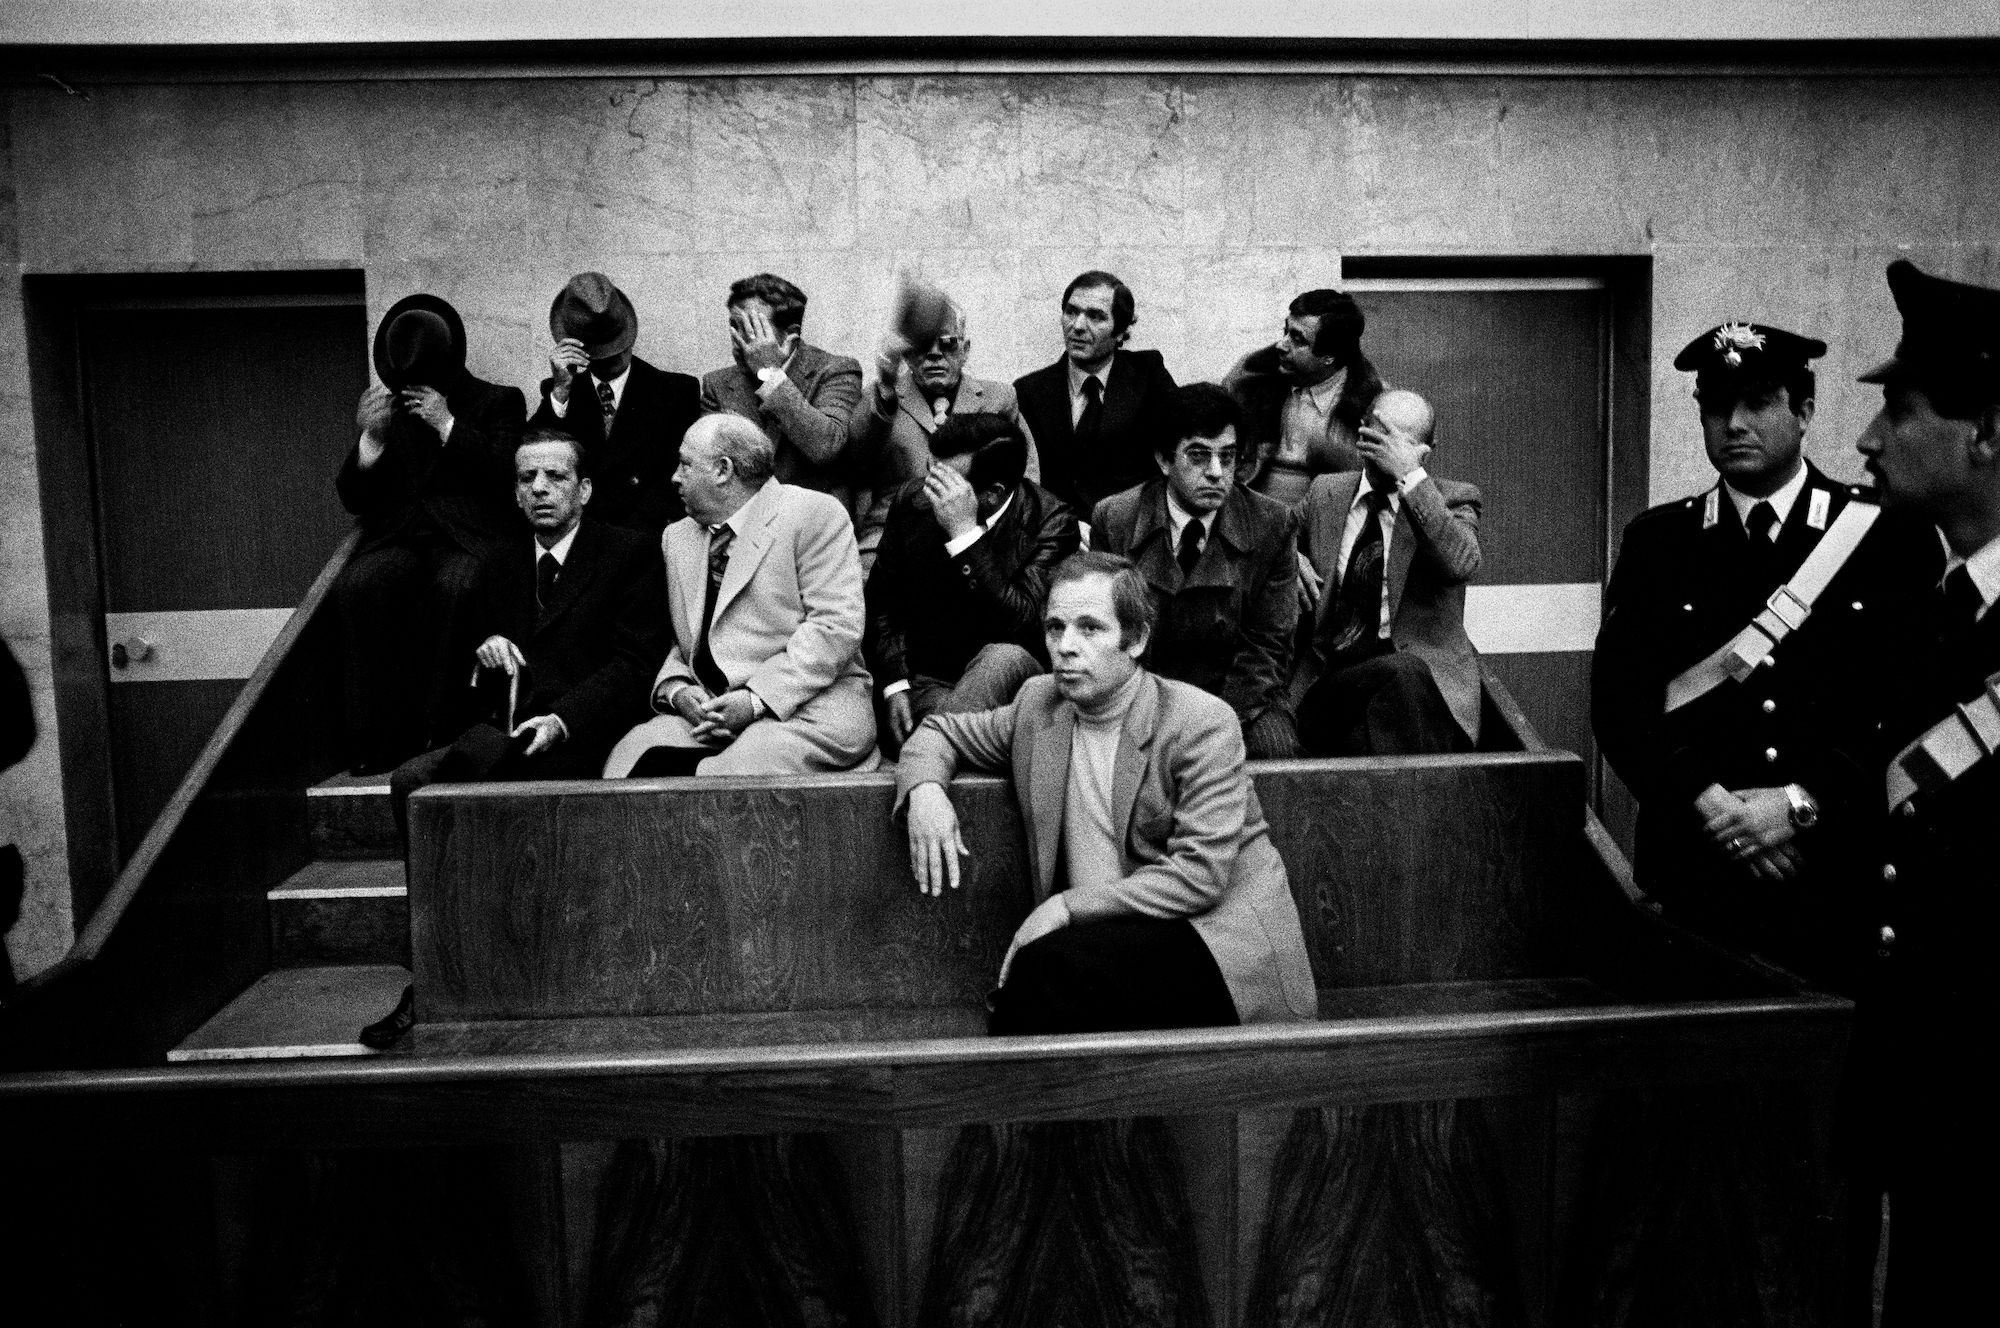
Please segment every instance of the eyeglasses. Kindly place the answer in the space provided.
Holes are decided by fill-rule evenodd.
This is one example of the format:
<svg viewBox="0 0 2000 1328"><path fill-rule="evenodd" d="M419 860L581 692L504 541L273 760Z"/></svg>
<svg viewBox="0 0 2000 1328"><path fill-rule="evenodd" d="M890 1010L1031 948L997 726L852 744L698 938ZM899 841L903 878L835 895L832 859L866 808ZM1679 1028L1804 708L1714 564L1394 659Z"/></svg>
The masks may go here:
<svg viewBox="0 0 2000 1328"><path fill-rule="evenodd" d="M1234 448L1211 449L1198 446L1192 446L1185 449L1182 454L1189 463L1198 469L1207 470L1212 463L1219 462L1224 470L1234 470L1238 460L1238 450Z"/></svg>
<svg viewBox="0 0 2000 1328"><path fill-rule="evenodd" d="M966 338L953 334L944 334L936 337L929 349L917 352L921 354L940 353L948 356L958 354L967 344Z"/></svg>

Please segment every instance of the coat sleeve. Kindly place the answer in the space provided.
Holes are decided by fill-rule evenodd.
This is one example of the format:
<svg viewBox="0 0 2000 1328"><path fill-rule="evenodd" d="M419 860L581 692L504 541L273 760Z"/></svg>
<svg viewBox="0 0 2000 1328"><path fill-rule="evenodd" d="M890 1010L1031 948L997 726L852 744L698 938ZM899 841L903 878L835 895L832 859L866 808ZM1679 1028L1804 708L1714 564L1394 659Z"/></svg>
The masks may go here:
<svg viewBox="0 0 2000 1328"><path fill-rule="evenodd" d="M345 510L358 517L366 518L377 514L387 501L389 464L386 451L374 466L363 470L359 462L360 440L359 436L350 448L335 481L336 492Z"/></svg>
<svg viewBox="0 0 2000 1328"><path fill-rule="evenodd" d="M504 476L510 485L515 454L523 434L527 411L525 396L517 387L503 386L482 395L463 416L456 416L446 446L475 459L478 470Z"/></svg>
<svg viewBox="0 0 2000 1328"><path fill-rule="evenodd" d="M1654 625L1659 618L1661 591L1657 576L1662 560L1648 529L1636 521L1626 532L1604 598L1604 613L1592 660L1591 710L1594 734L1607 761L1641 803L1691 802L1709 783L1697 773L1670 776L1672 747L1663 723L1664 679L1654 661L1660 657Z"/></svg>
<svg viewBox="0 0 2000 1328"><path fill-rule="evenodd" d="M845 357L834 357L808 398L788 376L767 394L760 393L763 412L777 422L785 437L816 465L826 465L836 460L847 446L852 415L861 397L862 377L859 363Z"/></svg>
<svg viewBox="0 0 2000 1328"><path fill-rule="evenodd" d="M784 648L761 664L745 682L779 719L788 719L806 702L823 691L853 663L862 642L866 613L858 547L852 524L837 501L808 491L798 491L807 499L788 533L803 617Z"/></svg>
<svg viewBox="0 0 2000 1328"><path fill-rule="evenodd" d="M1298 622L1297 516L1287 512L1282 536L1257 572L1256 582L1247 589L1243 616L1239 624L1237 649L1224 684L1223 699L1232 706L1244 726L1253 723L1279 698L1289 681L1293 641Z"/></svg>
<svg viewBox="0 0 2000 1328"><path fill-rule="evenodd" d="M933 714L914 730L902 750L897 765L897 794L893 814L900 815L912 790L926 782L947 785L961 768L980 773L1004 772L1009 769L1020 701L1019 697L1000 708L981 712Z"/></svg>
<svg viewBox="0 0 2000 1328"><path fill-rule="evenodd" d="M1026 446L1026 465L1025 478L1040 485L1042 479L1041 464L1034 433L1027 418L1020 408L1018 394L1012 384L994 383L993 390L996 395L994 412L1008 419L1019 431Z"/></svg>
<svg viewBox="0 0 2000 1328"><path fill-rule="evenodd" d="M894 426L893 412L898 408L893 402L888 408L889 413L883 413L874 383L866 383L860 392L847 420L847 443L854 466L862 474L872 474L887 448Z"/></svg>
<svg viewBox="0 0 2000 1328"><path fill-rule="evenodd" d="M1192 716L1193 728L1179 739L1156 737L1156 759L1168 760L1174 801L1170 826L1161 859L1143 866L1119 880L1070 888L1064 895L1074 920L1085 922L1132 914L1157 918L1187 917L1209 912L1219 902L1231 879L1247 813L1249 785L1241 730L1233 714L1219 708L1203 707Z"/></svg>
<svg viewBox="0 0 2000 1328"><path fill-rule="evenodd" d="M611 658L568 692L553 708L553 713L562 720L572 742L592 742L612 738L643 718L650 708L648 683L667 648L666 589L661 561L643 547L618 568Z"/></svg>
<svg viewBox="0 0 2000 1328"><path fill-rule="evenodd" d="M1447 585L1464 584L1475 575L1482 561L1477 532L1483 509L1483 496L1474 485L1454 485L1453 495L1448 501L1435 479L1428 476L1404 494L1404 505L1420 538L1416 552Z"/></svg>

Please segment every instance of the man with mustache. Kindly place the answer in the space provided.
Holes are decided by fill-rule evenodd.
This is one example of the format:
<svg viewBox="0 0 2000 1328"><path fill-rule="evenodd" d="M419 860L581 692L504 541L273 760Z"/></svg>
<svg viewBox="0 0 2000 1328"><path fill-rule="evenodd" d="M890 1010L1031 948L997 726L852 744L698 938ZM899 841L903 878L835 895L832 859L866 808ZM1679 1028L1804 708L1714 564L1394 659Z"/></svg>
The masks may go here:
<svg viewBox="0 0 2000 1328"><path fill-rule="evenodd" d="M1290 670L1292 636L1298 620L1297 519L1283 506L1236 483L1240 408L1230 394L1214 384L1198 383L1177 388L1168 398L1156 461L1159 477L1099 502L1091 518L1091 548L1130 558L1149 587L1157 619L1145 663L1157 674L1192 684L1228 702L1239 718L1251 758L1295 755L1292 724L1281 701Z"/></svg>
<svg viewBox="0 0 2000 1328"><path fill-rule="evenodd" d="M1807 559L1839 528L1843 540L1864 514L1839 523L1852 504L1868 502L1862 489L1832 481L1801 455L1816 401L1812 360L1825 353L1825 343L1764 324L1730 322L1703 332L1680 351L1675 367L1696 374L1695 394L1706 450L1719 478L1707 492L1653 508L1630 523L1610 582L1593 667L1593 722L1603 753L1640 802L1635 861L1639 884L1676 920L1844 990L1853 978L1841 932L1851 919L1866 826L1880 799L1879 768L1871 759L1883 702L1861 682L1879 676L1908 640L1908 611L1935 587L1942 566L1937 537L1923 522L1889 514L1875 521L1825 584Z"/></svg>

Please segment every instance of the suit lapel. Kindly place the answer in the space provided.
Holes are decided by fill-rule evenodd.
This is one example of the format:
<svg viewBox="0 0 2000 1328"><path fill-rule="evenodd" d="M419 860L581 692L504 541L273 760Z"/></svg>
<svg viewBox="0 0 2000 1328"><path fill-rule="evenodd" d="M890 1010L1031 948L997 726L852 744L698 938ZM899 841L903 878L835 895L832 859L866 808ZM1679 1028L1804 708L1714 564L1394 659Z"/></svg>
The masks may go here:
<svg viewBox="0 0 2000 1328"><path fill-rule="evenodd" d="M1053 708L1050 723L1035 735L1030 764L1031 815L1033 826L1038 898L1044 898L1061 884L1053 881L1062 828L1074 724L1074 707L1061 701Z"/></svg>
<svg viewBox="0 0 2000 1328"><path fill-rule="evenodd" d="M774 524L779 511L777 480L771 479L744 508L743 533L733 545L716 600L714 616L719 621L726 608L748 583L775 539Z"/></svg>
<svg viewBox="0 0 2000 1328"><path fill-rule="evenodd" d="M1106 388L1103 413L1100 425L1100 438L1112 434L1127 427L1136 416L1141 396L1141 385L1138 380L1138 370L1133 359L1124 351L1114 352L1112 368Z"/></svg>
<svg viewBox="0 0 2000 1328"><path fill-rule="evenodd" d="M1416 538L1410 504L1406 497L1400 504L1387 553L1385 576L1392 629L1401 602L1409 571L1413 563Z"/></svg>
<svg viewBox="0 0 2000 1328"><path fill-rule="evenodd" d="M1323 546L1327 553L1328 559L1322 574L1324 583L1316 605L1315 622L1317 627L1324 627L1326 617L1335 607L1340 579L1339 552L1355 496L1362 477L1360 472L1349 472L1339 476L1328 490L1328 509Z"/></svg>
<svg viewBox="0 0 2000 1328"><path fill-rule="evenodd" d="M915 423L922 433L928 436L936 430L927 403L917 399L915 393L899 393L899 409Z"/></svg>
<svg viewBox="0 0 2000 1328"><path fill-rule="evenodd" d="M1142 783L1155 733L1160 694L1159 683L1149 674L1144 677L1122 727L1116 756L1112 793L1112 825L1121 845L1127 841L1138 794Z"/></svg>
<svg viewBox="0 0 2000 1328"><path fill-rule="evenodd" d="M1044 393L1045 417L1055 420L1062 453L1067 456L1067 446L1074 442L1074 421L1071 415L1071 404L1069 392L1068 361L1066 357L1060 359L1048 370L1043 371L1043 381L1034 384L1036 391Z"/></svg>
<svg viewBox="0 0 2000 1328"><path fill-rule="evenodd" d="M587 521L580 524L566 560L562 565L550 602L535 619L537 632L544 631L575 603L578 596L594 575L597 568L597 530Z"/></svg>
<svg viewBox="0 0 2000 1328"><path fill-rule="evenodd" d="M676 633L686 652L693 653L699 637L706 594L706 530L691 518L684 518L669 526L665 534L667 572L671 578L671 597L677 612Z"/></svg>

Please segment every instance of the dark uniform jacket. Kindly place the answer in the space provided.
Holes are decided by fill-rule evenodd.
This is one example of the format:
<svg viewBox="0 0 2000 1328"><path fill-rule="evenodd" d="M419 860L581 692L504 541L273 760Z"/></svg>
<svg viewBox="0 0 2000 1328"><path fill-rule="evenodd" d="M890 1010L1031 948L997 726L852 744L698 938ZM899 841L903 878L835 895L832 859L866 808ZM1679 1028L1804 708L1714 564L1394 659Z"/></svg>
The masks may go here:
<svg viewBox="0 0 2000 1328"><path fill-rule="evenodd" d="M512 498L514 454L523 430L525 399L519 388L491 384L466 373L445 396L454 421L448 444L424 421L398 407L386 430L383 456L365 471L359 465L359 439L350 450L335 483L345 509L362 519L363 550L380 546L416 526L428 524L441 531L466 552L480 557L527 529Z"/></svg>
<svg viewBox="0 0 2000 1328"><path fill-rule="evenodd" d="M1310 446L1302 468L1278 461L1284 406L1296 384L1278 372L1278 352L1267 346L1243 356L1224 378L1223 384L1237 399L1244 414L1239 475L1250 487L1295 507L1303 499L1311 480L1322 474L1361 470L1363 461L1357 446L1358 431L1375 399L1387 386L1366 356L1356 355L1332 411L1326 434Z"/></svg>
<svg viewBox="0 0 2000 1328"><path fill-rule="evenodd" d="M540 403L529 425L563 430L583 448L585 471L594 486L588 509L591 521L621 526L647 534L657 542L666 525L686 514L672 477L684 431L701 415L699 382L693 376L664 371L635 356L607 438L594 378L580 373L573 382L567 414L556 416L549 396L553 379L542 380Z"/></svg>
<svg viewBox="0 0 2000 1328"><path fill-rule="evenodd" d="M1159 478L1100 502L1091 519L1091 548L1128 557L1149 583L1158 616L1144 662L1155 673L1192 684L1227 701L1246 727L1282 696L1290 674L1292 638L1297 624L1297 517L1281 505L1236 484L1220 509L1192 575L1182 578L1166 503L1167 481Z"/></svg>
<svg viewBox="0 0 2000 1328"><path fill-rule="evenodd" d="M1021 414L1032 430L1039 453L1043 486L1079 513L1091 512L1102 499L1159 476L1154 458L1157 441L1173 428L1168 416L1168 398L1177 385L1158 350L1116 350L1106 384L1097 442L1085 452L1076 443L1069 391L1069 362L1066 358L1016 379L1014 386Z"/></svg>
<svg viewBox="0 0 2000 1328"><path fill-rule="evenodd" d="M1942 572L1942 549L1931 526L1884 514L1819 599L1809 620L1775 649L1772 662L1742 682L1731 681L1669 715L1663 710L1667 682L1732 639L1798 568L1825 533L1811 522L1815 491L1826 494L1825 528L1862 490L1835 483L1808 463L1808 477L1773 547L1760 558L1723 487L1647 511L1630 523L1608 588L1593 666L1593 724L1602 752L1641 803L1635 865L1641 886L1692 925L1811 971L1811 976L1845 986L1839 933L1853 909L1853 867L1879 817L1881 785L1875 754L1880 709L1871 680L1907 648L1910 617ZM1777 787L1798 782L1822 804L1822 823L1798 839L1808 873L1786 887L1761 883L1710 845L1693 802L1705 788Z"/></svg>
<svg viewBox="0 0 2000 1328"><path fill-rule="evenodd" d="M919 675L954 684L977 652L988 644L1015 643L1048 664L1042 624L1049 578L1055 566L1080 547L1076 513L1030 480L1020 483L1008 508L990 530L956 556L950 556L918 479L905 485L889 509L877 558L866 587L868 621L863 650L878 687Z"/></svg>
<svg viewBox="0 0 2000 1328"><path fill-rule="evenodd" d="M1991 1172L1984 1095L1970 1092L1966 1079L1980 1073L1993 1040L1993 943L2000 916L2000 758L1989 756L1943 790L1920 794L1887 821L1880 853L1867 861L1861 917L1853 941L1864 966L1848 1069L1850 1156L1895 1190L1897 1179L1923 1180L1933 1187L1962 1185L1975 1194ZM1926 595L1922 622L1888 671L1863 684L1888 698L1881 748L1882 766L1961 703L1973 700L2000 667L2000 608L1990 609L1970 632L1944 633L1938 627L1936 596ZM1874 782L1877 814L1886 809L1883 781ZM1985 1159L1983 1173L1970 1170L1977 1157Z"/></svg>
<svg viewBox="0 0 2000 1328"><path fill-rule="evenodd" d="M547 606L536 605L536 565L541 549L530 537L518 536L482 560L477 583L474 616L479 642L497 634L513 642L528 660L513 721L551 713L562 719L569 736L555 748L595 777L611 747L632 726L649 718L652 681L669 648L664 565L656 539L585 517L580 524Z"/></svg>

